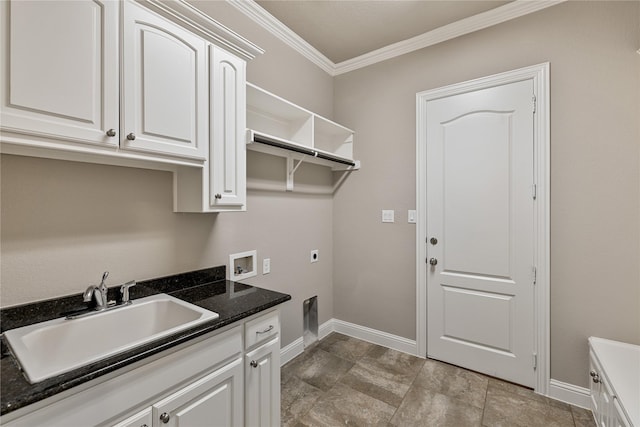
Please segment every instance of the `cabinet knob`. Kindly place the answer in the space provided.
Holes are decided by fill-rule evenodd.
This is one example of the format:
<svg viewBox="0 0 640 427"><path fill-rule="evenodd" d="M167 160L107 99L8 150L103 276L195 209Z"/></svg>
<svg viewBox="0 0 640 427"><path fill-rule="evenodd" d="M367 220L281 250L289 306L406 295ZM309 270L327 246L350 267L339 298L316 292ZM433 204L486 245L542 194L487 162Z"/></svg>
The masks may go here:
<svg viewBox="0 0 640 427"><path fill-rule="evenodd" d="M215 199L221 199L222 197L223 196L219 193L217 193L214 195Z"/></svg>
<svg viewBox="0 0 640 427"><path fill-rule="evenodd" d="M593 378L593 382L596 383L596 384L601 382L601 380L598 374L596 374L596 375L591 378Z"/></svg>
<svg viewBox="0 0 640 427"><path fill-rule="evenodd" d="M438 242L437 238L433 237L430 239L430 243L433 245L436 245Z"/></svg>
<svg viewBox="0 0 640 427"><path fill-rule="evenodd" d="M170 419L170 414L169 414L165 412L159 416L160 421L162 421L162 423L168 423Z"/></svg>
<svg viewBox="0 0 640 427"><path fill-rule="evenodd" d="M258 365L258 363L254 360L253 359L250 363L250 366L254 368L256 368Z"/></svg>
<svg viewBox="0 0 640 427"><path fill-rule="evenodd" d="M116 136L116 132L115 129L109 129L106 133L107 136L110 137L114 137Z"/></svg>
<svg viewBox="0 0 640 427"><path fill-rule="evenodd" d="M127 140L128 140L132 141L136 139L136 137L134 133L130 133L126 136Z"/></svg>
<svg viewBox="0 0 640 427"><path fill-rule="evenodd" d="M429 264L432 266L438 265L437 264L438 262L436 258L432 258L429 260Z"/></svg>
<svg viewBox="0 0 640 427"><path fill-rule="evenodd" d="M594 377L598 374L593 370L590 371L590 376L593 377Z"/></svg>

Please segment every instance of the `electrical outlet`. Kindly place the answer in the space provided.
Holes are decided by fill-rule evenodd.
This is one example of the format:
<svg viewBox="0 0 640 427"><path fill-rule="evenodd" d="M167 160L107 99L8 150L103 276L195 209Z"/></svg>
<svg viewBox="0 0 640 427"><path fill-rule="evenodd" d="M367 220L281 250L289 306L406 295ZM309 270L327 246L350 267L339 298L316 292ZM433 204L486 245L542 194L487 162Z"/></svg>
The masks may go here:
<svg viewBox="0 0 640 427"><path fill-rule="evenodd" d="M319 259L319 250L315 249L317 250L312 250L310 254L310 262L313 263L317 262Z"/></svg>
<svg viewBox="0 0 640 427"><path fill-rule="evenodd" d="M394 210L382 210L382 222L385 223L393 223L394 221Z"/></svg>
<svg viewBox="0 0 640 427"><path fill-rule="evenodd" d="M264 260L263 258L263 269L262 273L263 275L271 273L270 272L270 260L269 258L265 258Z"/></svg>

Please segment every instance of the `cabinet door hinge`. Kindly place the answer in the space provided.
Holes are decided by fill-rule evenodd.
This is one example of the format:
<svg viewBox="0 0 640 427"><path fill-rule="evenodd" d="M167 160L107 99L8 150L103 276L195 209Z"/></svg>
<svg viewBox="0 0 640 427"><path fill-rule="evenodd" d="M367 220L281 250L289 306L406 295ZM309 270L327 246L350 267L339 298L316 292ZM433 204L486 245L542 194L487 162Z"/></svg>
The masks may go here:
<svg viewBox="0 0 640 427"><path fill-rule="evenodd" d="M533 106L533 112L535 115L537 108L537 99L535 95L532 96Z"/></svg>
<svg viewBox="0 0 640 427"><path fill-rule="evenodd" d="M533 355L533 369L536 370L537 368L537 353L534 352Z"/></svg>
<svg viewBox="0 0 640 427"><path fill-rule="evenodd" d="M532 267L533 275L533 284L536 285L537 281L537 267L535 266Z"/></svg>

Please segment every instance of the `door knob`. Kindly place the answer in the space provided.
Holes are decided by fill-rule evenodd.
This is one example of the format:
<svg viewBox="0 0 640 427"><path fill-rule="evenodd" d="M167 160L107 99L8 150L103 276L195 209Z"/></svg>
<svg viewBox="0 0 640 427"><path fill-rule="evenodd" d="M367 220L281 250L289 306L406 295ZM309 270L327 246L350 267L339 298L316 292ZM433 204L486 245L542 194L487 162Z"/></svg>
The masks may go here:
<svg viewBox="0 0 640 427"><path fill-rule="evenodd" d="M107 136L110 137L114 137L116 136L116 132L115 129L109 129L106 133Z"/></svg>
<svg viewBox="0 0 640 427"><path fill-rule="evenodd" d="M433 266L437 265L438 262L436 258L430 258L429 263L432 267Z"/></svg>
<svg viewBox="0 0 640 427"><path fill-rule="evenodd" d="M126 136L127 140L128 140L132 141L136 139L136 137L134 133L132 133L134 132L130 133Z"/></svg>

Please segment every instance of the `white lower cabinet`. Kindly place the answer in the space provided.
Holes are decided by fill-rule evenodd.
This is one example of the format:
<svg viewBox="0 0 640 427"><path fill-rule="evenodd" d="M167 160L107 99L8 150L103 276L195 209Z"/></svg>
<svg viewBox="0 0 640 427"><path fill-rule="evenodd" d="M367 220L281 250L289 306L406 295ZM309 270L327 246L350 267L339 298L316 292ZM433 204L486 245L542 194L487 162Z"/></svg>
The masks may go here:
<svg viewBox="0 0 640 427"><path fill-rule="evenodd" d="M181 427L221 426L239 426L243 424L242 390L242 358L238 358L231 363L184 388L153 405L153 416L154 426Z"/></svg>
<svg viewBox="0 0 640 427"><path fill-rule="evenodd" d="M153 422L152 413L152 408L149 407L118 423L112 426L115 427L151 427Z"/></svg>
<svg viewBox="0 0 640 427"><path fill-rule="evenodd" d="M640 408L637 404L640 396L640 384L638 380L640 376L640 346L628 344L594 337L590 337L589 341L591 409L598 427L640 427Z"/></svg>
<svg viewBox="0 0 640 427"><path fill-rule="evenodd" d="M246 426L251 427L280 426L280 354L279 337L247 353L245 359L245 384L246 408L245 412Z"/></svg>
<svg viewBox="0 0 640 427"><path fill-rule="evenodd" d="M280 426L280 360L279 311L275 309L265 314L252 317L223 332L218 332L168 351L164 355L114 374L92 385L86 384L2 417L0 424L9 427L25 426L69 427L80 426L115 427L202 427ZM245 339L248 330L259 339Z"/></svg>

